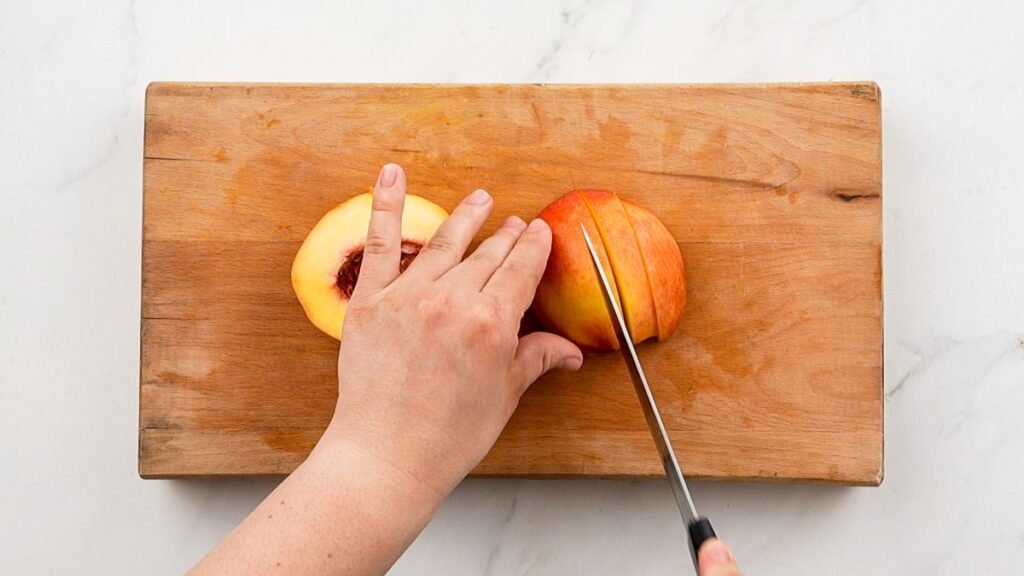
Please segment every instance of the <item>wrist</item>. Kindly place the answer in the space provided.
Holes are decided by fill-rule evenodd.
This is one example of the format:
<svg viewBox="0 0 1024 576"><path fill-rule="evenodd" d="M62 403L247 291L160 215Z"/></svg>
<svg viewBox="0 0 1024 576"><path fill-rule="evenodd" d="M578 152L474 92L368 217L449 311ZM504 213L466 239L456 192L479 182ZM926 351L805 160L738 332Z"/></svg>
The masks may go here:
<svg viewBox="0 0 1024 576"><path fill-rule="evenodd" d="M390 485L417 498L422 503L433 502L439 505L465 475L456 473L433 453L406 435L379 433L370 434L335 418L327 428L311 455L329 461L339 475L349 474L354 470L373 477L383 484Z"/></svg>

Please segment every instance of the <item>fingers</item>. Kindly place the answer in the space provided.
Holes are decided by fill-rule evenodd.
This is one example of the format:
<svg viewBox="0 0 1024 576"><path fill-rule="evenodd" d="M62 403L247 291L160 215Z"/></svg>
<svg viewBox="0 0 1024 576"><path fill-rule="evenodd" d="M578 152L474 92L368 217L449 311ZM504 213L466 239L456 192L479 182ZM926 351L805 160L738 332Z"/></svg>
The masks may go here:
<svg viewBox="0 0 1024 576"><path fill-rule="evenodd" d="M544 271L551 248L551 231L546 222L538 218L532 221L518 239L515 245L499 268L494 272L482 291L492 293L502 301L507 301L516 315L520 314L528 308L534 297L536 290Z"/></svg>
<svg viewBox="0 0 1024 576"><path fill-rule="evenodd" d="M519 390L520 394L542 375L550 370L557 368L575 371L581 367L583 360L582 352L575 344L560 336L545 332L534 332L520 338L513 364L514 379L520 386Z"/></svg>
<svg viewBox="0 0 1024 576"><path fill-rule="evenodd" d="M712 539L705 542L701 547L698 553L698 561L700 569L700 576L742 576L742 574L736 566L732 555L729 549L724 543L717 539Z"/></svg>
<svg viewBox="0 0 1024 576"><path fill-rule="evenodd" d="M356 291L361 292L380 290L388 285L398 276L401 253L401 231L406 185L405 172L396 164L386 164L380 171L373 196L371 216L359 275L356 286Z"/></svg>
<svg viewBox="0 0 1024 576"><path fill-rule="evenodd" d="M495 271L501 266L513 248L527 226L521 219L511 215L493 235L480 244L474 252L462 262L445 274L445 278L459 285L475 291L481 291Z"/></svg>
<svg viewBox="0 0 1024 576"><path fill-rule="evenodd" d="M485 190L478 189L464 199L451 215L440 227L428 243L423 248L409 267L407 273L414 275L424 275L432 279L439 278L460 262L469 245L493 208L493 200Z"/></svg>

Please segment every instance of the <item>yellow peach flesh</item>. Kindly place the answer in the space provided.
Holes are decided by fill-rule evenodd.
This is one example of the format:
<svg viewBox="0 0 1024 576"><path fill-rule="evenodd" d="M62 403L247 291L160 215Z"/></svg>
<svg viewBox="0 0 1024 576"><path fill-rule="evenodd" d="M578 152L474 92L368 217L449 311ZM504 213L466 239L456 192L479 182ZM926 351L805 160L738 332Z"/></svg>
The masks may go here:
<svg viewBox="0 0 1024 576"><path fill-rule="evenodd" d="M336 339L340 339L349 298L338 286L338 272L351 256L361 253L364 246L372 208L372 194L366 193L354 197L326 213L310 231L295 257L291 272L293 288L308 318L316 327ZM449 214L432 202L414 195L407 195L402 220L403 244L423 246Z"/></svg>

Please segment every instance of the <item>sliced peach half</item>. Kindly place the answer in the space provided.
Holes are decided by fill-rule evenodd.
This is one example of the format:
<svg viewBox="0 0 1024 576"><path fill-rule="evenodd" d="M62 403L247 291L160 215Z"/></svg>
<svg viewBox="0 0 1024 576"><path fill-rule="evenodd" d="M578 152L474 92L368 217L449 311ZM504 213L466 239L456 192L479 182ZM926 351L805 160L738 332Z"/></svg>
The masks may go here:
<svg viewBox="0 0 1024 576"><path fill-rule="evenodd" d="M533 308L540 322L548 329L566 336L582 347L593 350L618 349L598 279L580 230L580 224L585 225L592 239L601 239L596 247L614 290L635 343L654 337L663 340L671 335L679 324L685 301L685 284L682 258L678 245L666 227L650 212L620 198L612 192L597 190L579 190L567 193L542 210L540 217L550 224L553 234L552 249L547 268L538 289Z"/></svg>
<svg viewBox="0 0 1024 576"><path fill-rule="evenodd" d="M291 275L293 288L309 320L318 328L330 336L340 340L346 310L359 275L372 207L372 193L366 193L354 197L331 210L311 229L296 255L292 266ZM400 268L403 272L449 215L443 208L421 197L407 194L402 220L402 254Z"/></svg>

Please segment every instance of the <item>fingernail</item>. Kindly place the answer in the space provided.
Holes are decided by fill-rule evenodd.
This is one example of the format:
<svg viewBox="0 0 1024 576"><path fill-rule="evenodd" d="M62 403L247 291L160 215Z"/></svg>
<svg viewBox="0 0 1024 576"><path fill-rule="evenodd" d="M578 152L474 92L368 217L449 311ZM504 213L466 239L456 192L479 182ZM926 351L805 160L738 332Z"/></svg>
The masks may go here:
<svg viewBox="0 0 1024 576"><path fill-rule="evenodd" d="M547 223L542 219L538 218L531 221L526 231L534 232L538 232L543 230L548 227Z"/></svg>
<svg viewBox="0 0 1024 576"><path fill-rule="evenodd" d="M700 552L700 557L704 560L716 565L721 564L727 564L732 562L732 557L730 551L722 542L715 540L709 540L702 548Z"/></svg>
<svg viewBox="0 0 1024 576"><path fill-rule="evenodd" d="M507 218L504 224L504 226L520 229L526 227L526 223L522 219L514 215Z"/></svg>
<svg viewBox="0 0 1024 576"><path fill-rule="evenodd" d="M379 182L382 188L389 188L396 183L398 175L398 169L396 165L392 164L387 164L382 167L379 177Z"/></svg>
<svg viewBox="0 0 1024 576"><path fill-rule="evenodd" d="M571 356L563 359L560 364L559 367L563 369L575 371L581 368L583 360L582 357L575 356Z"/></svg>
<svg viewBox="0 0 1024 576"><path fill-rule="evenodd" d="M477 189L466 198L466 203L473 205L483 205L490 201L490 196L485 190L481 189Z"/></svg>

